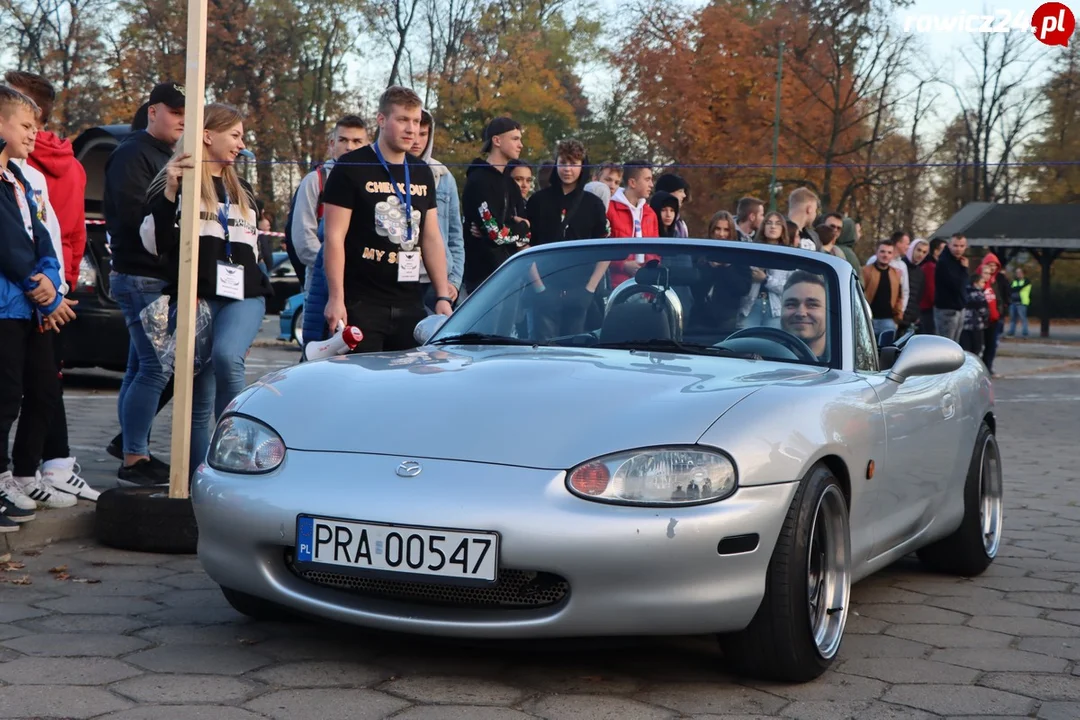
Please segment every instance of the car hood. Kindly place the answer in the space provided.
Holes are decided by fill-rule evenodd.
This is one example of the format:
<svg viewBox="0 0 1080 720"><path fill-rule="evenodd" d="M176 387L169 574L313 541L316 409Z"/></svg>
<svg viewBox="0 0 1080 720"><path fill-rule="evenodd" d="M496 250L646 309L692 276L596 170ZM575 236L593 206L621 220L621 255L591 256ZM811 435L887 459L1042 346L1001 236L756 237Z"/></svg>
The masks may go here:
<svg viewBox="0 0 1080 720"><path fill-rule="evenodd" d="M773 362L621 350L583 350L563 348L444 346L405 352L361 354L302 364L267 375L238 398L233 407L239 413L260 419L278 432L289 449L398 455L407 458L451 459L538 468L565 469L603 454L648 446L694 443L727 410L764 385L821 375L825 369Z"/></svg>

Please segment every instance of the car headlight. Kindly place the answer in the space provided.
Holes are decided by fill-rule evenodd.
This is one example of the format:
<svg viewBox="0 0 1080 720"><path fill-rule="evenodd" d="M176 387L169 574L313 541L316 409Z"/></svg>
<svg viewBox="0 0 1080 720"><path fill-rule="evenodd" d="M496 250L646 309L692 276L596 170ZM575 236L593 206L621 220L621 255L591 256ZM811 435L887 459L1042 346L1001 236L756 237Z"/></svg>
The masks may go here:
<svg viewBox="0 0 1080 720"><path fill-rule="evenodd" d="M592 460L573 469L567 476L567 486L571 492L585 499L627 505L658 506L690 505L711 502L727 497L736 490L737 476L733 461L725 454L711 450L672 447L649 449L620 453Z"/></svg>
<svg viewBox="0 0 1080 720"><path fill-rule="evenodd" d="M280 465L284 458L286 449L283 441L276 432L260 422L244 416L230 415L221 420L217 427L209 449L207 463L216 470L234 473L254 474L272 471Z"/></svg>

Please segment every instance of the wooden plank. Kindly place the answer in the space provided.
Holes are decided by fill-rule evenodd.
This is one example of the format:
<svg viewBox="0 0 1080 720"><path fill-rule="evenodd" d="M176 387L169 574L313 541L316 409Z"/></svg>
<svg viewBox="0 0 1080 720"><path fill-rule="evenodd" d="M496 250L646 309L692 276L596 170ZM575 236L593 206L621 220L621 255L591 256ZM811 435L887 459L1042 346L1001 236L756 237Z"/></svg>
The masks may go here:
<svg viewBox="0 0 1080 720"><path fill-rule="evenodd" d="M207 0L188 0L188 17L185 92L185 129L182 146L184 152L191 154L195 169L184 171L181 189L181 223L179 253L179 276L177 302L177 339L171 445L170 498L188 498L189 494L192 401L197 293L198 236L203 154L203 129L205 94L205 59Z"/></svg>

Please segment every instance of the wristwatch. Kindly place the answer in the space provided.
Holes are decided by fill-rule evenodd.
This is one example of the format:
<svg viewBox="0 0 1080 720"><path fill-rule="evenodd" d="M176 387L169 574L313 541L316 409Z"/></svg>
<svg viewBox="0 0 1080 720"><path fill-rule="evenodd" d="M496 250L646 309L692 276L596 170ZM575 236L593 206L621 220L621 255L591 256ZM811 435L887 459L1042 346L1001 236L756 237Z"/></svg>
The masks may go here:
<svg viewBox="0 0 1080 720"><path fill-rule="evenodd" d="M436 303L440 301L445 301L452 306L454 301L449 297L445 296L440 296L436 298Z"/></svg>

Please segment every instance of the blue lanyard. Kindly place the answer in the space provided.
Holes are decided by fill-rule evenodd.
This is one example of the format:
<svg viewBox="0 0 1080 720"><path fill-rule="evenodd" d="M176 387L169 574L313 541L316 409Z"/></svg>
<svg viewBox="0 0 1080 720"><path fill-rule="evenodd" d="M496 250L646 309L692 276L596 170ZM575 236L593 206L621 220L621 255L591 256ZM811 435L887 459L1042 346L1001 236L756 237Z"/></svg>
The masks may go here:
<svg viewBox="0 0 1080 720"><path fill-rule="evenodd" d="M382 154L377 140L374 144L375 152L380 162L390 178L390 184L393 191L398 200L405 207L406 225L406 244L411 246L412 242L412 213L410 172L407 156L404 163L405 193L402 194L395 179L392 174L389 166Z"/></svg>
<svg viewBox="0 0 1080 720"><path fill-rule="evenodd" d="M218 213L218 220L222 227L224 232L225 250L227 261L232 264L230 233L228 221L229 219L231 206L227 190L224 191L225 199L223 203L224 208L219 208Z"/></svg>

